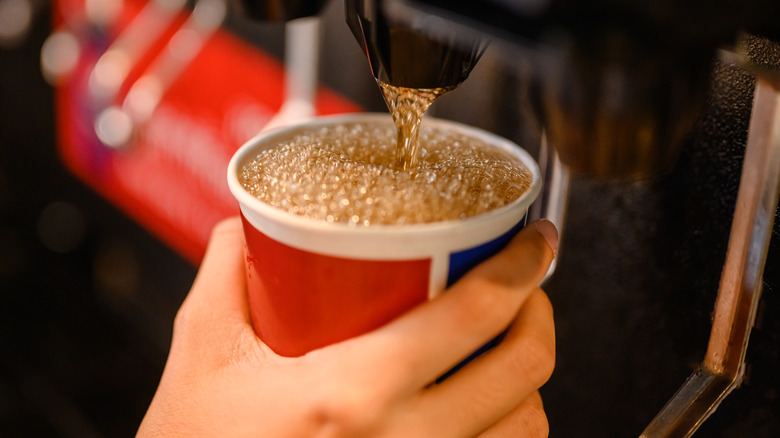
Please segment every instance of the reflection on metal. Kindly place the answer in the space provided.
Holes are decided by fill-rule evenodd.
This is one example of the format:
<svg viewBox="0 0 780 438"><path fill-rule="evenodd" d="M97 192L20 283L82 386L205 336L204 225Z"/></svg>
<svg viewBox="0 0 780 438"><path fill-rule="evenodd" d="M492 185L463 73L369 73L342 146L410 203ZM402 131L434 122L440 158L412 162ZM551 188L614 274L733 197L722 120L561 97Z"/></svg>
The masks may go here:
<svg viewBox="0 0 780 438"><path fill-rule="evenodd" d="M774 222L780 184L780 86L760 76L756 87L744 162L727 254L713 316L713 324L707 352L703 362L647 427L641 437L687 437L692 435L731 391L740 385L744 374L744 360L751 329L753 325L761 293L763 272Z"/></svg>
<svg viewBox="0 0 780 438"><path fill-rule="evenodd" d="M131 70L169 26L173 23L178 13L182 11L185 5L185 0L152 0L138 13L132 21L119 35L109 48L104 52L95 65L89 83L91 93L96 100L109 101L114 98L127 78Z"/></svg>
<svg viewBox="0 0 780 438"><path fill-rule="evenodd" d="M529 215L529 220L548 219L557 227L559 239L559 248L563 236L570 180L569 168L561 161L558 152L548 142L546 133L543 132L538 160L544 183L539 197L530 208ZM557 264L557 256L552 263L545 279L549 278L555 271Z"/></svg>
<svg viewBox="0 0 780 438"><path fill-rule="evenodd" d="M184 23L169 40L166 46L143 75L131 85L128 92L121 105L107 107L100 112L95 122L95 129L100 139L108 146L115 148L126 147L131 141L138 128L149 120L168 89L202 49L212 35L219 29L227 14L227 6L224 0L198 0L192 12ZM133 65L124 66L125 60L118 58L110 61L120 68L119 83L107 75L108 81L97 81L101 85L93 92L103 92L116 93L126 78L126 74ZM99 78L100 60L92 77ZM169 5L178 7L178 3L168 0ZM106 52L101 61L110 53Z"/></svg>
<svg viewBox="0 0 780 438"><path fill-rule="evenodd" d="M111 147L120 147L127 144L133 136L133 122L126 113L116 106L110 106L99 113L96 118L94 126L95 132L99 140L105 145Z"/></svg>
<svg viewBox="0 0 780 438"><path fill-rule="evenodd" d="M285 82L285 100L279 110L263 129L264 131L290 124L315 115L315 107L314 103L318 84L319 46L320 42L320 19L316 17L304 17L287 22L285 26Z"/></svg>
<svg viewBox="0 0 780 438"><path fill-rule="evenodd" d="M81 47L77 37L71 32L67 30L60 30L51 34L45 41L41 49L41 56L40 60L42 73L47 82L53 85L57 85L63 81L68 79L78 64L81 53Z"/></svg>

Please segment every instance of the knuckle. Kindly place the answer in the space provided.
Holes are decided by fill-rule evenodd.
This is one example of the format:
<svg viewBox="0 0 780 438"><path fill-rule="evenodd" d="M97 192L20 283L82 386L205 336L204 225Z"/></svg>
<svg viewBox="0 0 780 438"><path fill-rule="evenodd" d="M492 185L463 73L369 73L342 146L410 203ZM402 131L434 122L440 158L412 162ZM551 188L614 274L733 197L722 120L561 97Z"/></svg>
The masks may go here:
<svg viewBox="0 0 780 438"><path fill-rule="evenodd" d="M176 313L174 317L173 324L173 333L183 333L187 332L192 324L192 315L191 304L186 298Z"/></svg>
<svg viewBox="0 0 780 438"><path fill-rule="evenodd" d="M492 427L479 435L479 438L521 437L528 438L543 438L549 436L549 423L545 412L542 406L531 402L526 401L518 406L509 414Z"/></svg>
<svg viewBox="0 0 780 438"><path fill-rule="evenodd" d="M541 385L549 380L553 372L556 358L556 354L554 345L538 336L530 336L526 338L525 344L514 357L513 367L515 371L524 374L528 376Z"/></svg>
<svg viewBox="0 0 780 438"><path fill-rule="evenodd" d="M326 438L337 438L370 436L370 431L375 429L381 417L378 401L369 396L370 391L352 387L347 390L343 385L327 385L325 390L319 391L319 395L312 398L309 410L311 419L315 427L317 437Z"/></svg>
<svg viewBox="0 0 780 438"><path fill-rule="evenodd" d="M512 301L512 291L500 284L480 278L476 278L463 285L469 295L466 304L458 307L456 317L463 326L472 326L490 322L494 325L498 320L503 324L508 324L517 311L517 307Z"/></svg>
<svg viewBox="0 0 780 438"><path fill-rule="evenodd" d="M186 351L190 351L197 348L199 339L198 332L200 327L194 311L192 303L185 299L185 300L175 315L173 322L173 340L177 346L181 347Z"/></svg>
<svg viewBox="0 0 780 438"><path fill-rule="evenodd" d="M521 427L524 433L523 436L531 438L536 437L540 437L540 438L549 436L549 422L543 408L532 405L526 405L525 409L523 410L524 414L521 421L522 422Z"/></svg>
<svg viewBox="0 0 780 438"><path fill-rule="evenodd" d="M535 313L549 322L549 324L535 322L533 330L525 330L523 336L519 338L519 348L515 349L514 359L512 363L513 371L527 375L542 384L549 380L553 372L556 360L556 350L554 328L552 321L553 309L548 297L541 289L537 289L529 298L525 306L533 306Z"/></svg>
<svg viewBox="0 0 780 438"><path fill-rule="evenodd" d="M541 288L537 288L532 295L530 299L537 301L539 306L543 307L544 311L548 314L552 316L553 312L553 307L551 302L547 294Z"/></svg>

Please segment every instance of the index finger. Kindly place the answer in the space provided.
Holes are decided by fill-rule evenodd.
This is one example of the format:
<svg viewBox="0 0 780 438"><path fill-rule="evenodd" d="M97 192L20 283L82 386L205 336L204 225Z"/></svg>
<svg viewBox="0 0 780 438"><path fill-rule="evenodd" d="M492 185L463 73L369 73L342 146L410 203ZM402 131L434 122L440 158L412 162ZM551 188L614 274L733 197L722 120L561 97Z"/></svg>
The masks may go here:
<svg viewBox="0 0 780 438"><path fill-rule="evenodd" d="M473 269L445 293L376 331L359 338L365 354L395 363L396 376L382 376L390 384L408 386L408 390L415 391L426 385L457 364L507 327L531 292L538 286L547 272L557 247L557 231L549 221L539 221L529 225L516 236L505 249Z"/></svg>

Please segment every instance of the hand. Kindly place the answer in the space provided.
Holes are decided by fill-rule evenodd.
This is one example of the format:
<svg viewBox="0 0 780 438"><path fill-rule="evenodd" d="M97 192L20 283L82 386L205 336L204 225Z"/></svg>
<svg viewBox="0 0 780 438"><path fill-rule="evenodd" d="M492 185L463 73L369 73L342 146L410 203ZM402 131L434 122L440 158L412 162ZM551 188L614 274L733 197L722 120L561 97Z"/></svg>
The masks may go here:
<svg viewBox="0 0 780 438"><path fill-rule="evenodd" d="M473 269L448 291L373 332L293 358L279 357L258 339L252 329L247 302L243 253L243 237L240 220L230 219L217 226L192 289L175 318L172 346L158 389L138 432L139 437L219 436L224 437L492 437L547 436L547 423L538 389L548 380L554 365L554 330L551 304L538 286L553 259L558 235L550 222L536 222L523 229L502 252ZM430 383L509 326L501 343L438 385Z"/></svg>

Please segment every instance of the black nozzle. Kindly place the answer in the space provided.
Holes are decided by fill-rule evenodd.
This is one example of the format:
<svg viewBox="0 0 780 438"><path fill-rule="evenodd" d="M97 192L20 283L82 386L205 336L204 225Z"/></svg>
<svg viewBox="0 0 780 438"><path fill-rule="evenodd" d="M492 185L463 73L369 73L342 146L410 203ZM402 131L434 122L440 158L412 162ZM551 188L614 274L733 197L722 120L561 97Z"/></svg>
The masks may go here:
<svg viewBox="0 0 780 438"><path fill-rule="evenodd" d="M400 87L424 89L454 88L466 79L486 47L484 40L476 40L471 44L463 44L439 26L431 26L430 23L393 20L385 14L383 0L345 0L346 20L351 30L367 57L373 74L378 81Z"/></svg>

